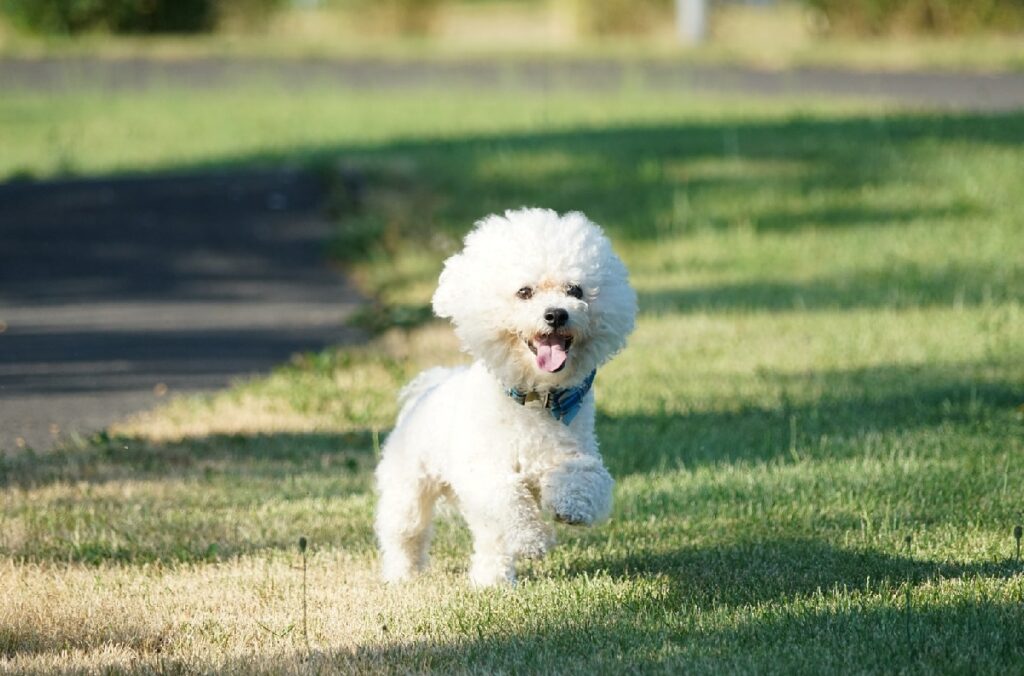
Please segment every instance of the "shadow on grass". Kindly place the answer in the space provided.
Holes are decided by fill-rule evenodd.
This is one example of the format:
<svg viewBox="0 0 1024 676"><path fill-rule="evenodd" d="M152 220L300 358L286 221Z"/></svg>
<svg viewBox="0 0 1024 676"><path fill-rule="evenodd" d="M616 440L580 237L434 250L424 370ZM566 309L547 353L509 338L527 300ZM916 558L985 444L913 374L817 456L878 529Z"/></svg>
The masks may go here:
<svg viewBox="0 0 1024 676"><path fill-rule="evenodd" d="M873 550L845 550L814 540L767 539L725 546L691 547L666 552L634 551L618 556L602 556L599 560L570 563L565 571L570 575L607 574L616 579L656 576L670 581L672 601L685 607L745 606L787 601L820 593L868 591L889 593L906 583L915 585L942 580L979 577L1006 578L1024 573L1024 564L1010 559L977 563L927 561Z"/></svg>
<svg viewBox="0 0 1024 676"><path fill-rule="evenodd" d="M989 268L948 265L939 269L922 269L914 264L882 269L851 271L847 274L813 279L802 282L779 282L766 279L704 287L673 289L639 293L641 310L654 313L734 311L766 311L886 308L898 309L937 306L976 306L984 303L1010 300L1024 295L1024 269L1017 267L999 273Z"/></svg>
<svg viewBox="0 0 1024 676"><path fill-rule="evenodd" d="M993 439L1014 434L1014 426L1008 418L1024 399L1024 389L1013 367L964 363L939 366L890 366L803 374L763 373L759 377L777 397L777 404L762 406L741 405L729 410L696 410L679 413L612 415L598 413L597 428L603 455L614 476L622 476L674 468L746 461L792 460L799 458L841 458L863 454L869 436L895 431L910 433L923 428L941 429L945 425L967 426L982 431Z"/></svg>
<svg viewBox="0 0 1024 676"><path fill-rule="evenodd" d="M0 457L0 488L13 497L4 513L10 528L0 542L0 555L23 561L72 561L91 565L216 562L253 552L293 548L300 534L320 546L338 546L353 551L370 551L374 545L371 529L371 477L375 460L372 431L346 433L279 433L263 435L216 435L159 443L134 438L98 436L89 442L68 445L46 454L26 452Z"/></svg>
<svg viewBox="0 0 1024 676"><path fill-rule="evenodd" d="M44 627L33 626L31 621L18 624L0 621L0 658L12 659L19 656L40 655L77 650L85 652L116 646L130 649L141 655L149 654L158 655L165 649L167 643L173 640L173 629L167 626L161 628L150 626L143 622L127 627L110 628L97 623L84 632L81 624L66 622L53 622Z"/></svg>
<svg viewBox="0 0 1024 676"><path fill-rule="evenodd" d="M70 442L46 454L27 451L0 456L0 487L37 488L56 482L72 484L82 482L99 485L112 481L129 479L145 481L164 478L209 480L213 475L228 475L234 478L267 479L305 471L351 473L368 472L375 462L373 450L373 432L368 429L344 433L291 433L216 435L186 438L180 441L152 442L142 439L98 434L90 440L77 443Z"/></svg>
<svg viewBox="0 0 1024 676"><path fill-rule="evenodd" d="M342 203L333 250L339 257L357 261L370 254L386 259L406 247L433 253L437 266L409 275L396 270L375 282L382 290L435 281L443 257L454 250L472 223L485 214L523 205L543 205L562 211L580 209L605 227L616 242L664 241L689 233L742 229L775 233L862 228L893 229L916 225L959 225L982 233L988 217L1005 206L973 198L957 173L932 158L938 144L971 144L967 165L980 152L1024 143L1024 113L994 115L917 114L766 121L699 122L485 136L429 142L397 142L358 154L372 177L360 191L371 194L383 185L380 198L350 199L343 179L334 180L337 205ZM972 305L1024 295L1024 273L1009 264L998 270L987 266L930 261L930 265L881 260L875 268L798 281L770 278L702 287L670 289L640 294L641 311L655 313L680 311L890 308ZM415 327L432 319L428 304L379 306L363 314L364 325L377 329L389 326ZM398 178L388 178L388 162L405 168Z"/></svg>
<svg viewBox="0 0 1024 676"><path fill-rule="evenodd" d="M652 240L697 227L727 228L737 224L770 231L871 226L890 227L920 221L966 220L986 214L988 207L956 193L937 198L913 194L910 203L895 205L865 191L866 187L896 185L929 193L937 183L929 162L907 162L934 141L1014 147L1024 141L1024 113L994 115L954 115L916 114L766 121L697 122L474 137L425 143L398 142L359 155L371 163L399 157L422 167L421 187L440 198L419 203L408 218L380 222L378 231L359 218L350 234L357 239L410 240L428 246L440 228L456 241L483 214L521 205L545 205L562 211L582 208L619 240ZM794 207L811 196L826 197L835 206ZM365 250L365 243L347 242L355 252ZM342 251L347 227L342 223Z"/></svg>
<svg viewBox="0 0 1024 676"><path fill-rule="evenodd" d="M326 189L315 175L240 168L235 173L189 173L179 172L105 179L86 179L31 183L0 183L0 300L15 305L54 306L83 298L114 303L176 299L231 302L271 293L291 302L316 288L324 273L308 263L318 260L326 233L308 224L309 215L318 213ZM274 196L287 208L270 208L266 202ZM266 284L272 281L288 284L279 288Z"/></svg>
<svg viewBox="0 0 1024 676"><path fill-rule="evenodd" d="M295 663L309 659L314 669L333 668L358 671L457 673L467 669L486 673L543 672L556 668L578 673L887 673L905 671L925 673L1013 672L1024 657L1024 610L1016 603L965 600L904 611L897 600L880 608L847 603L847 607L766 609L741 619L702 618L700 611L690 608L674 612L648 603L600 603L534 628L491 629L441 641L420 640L381 648L365 648L354 652L321 652L290 658Z"/></svg>
<svg viewBox="0 0 1024 676"><path fill-rule="evenodd" d="M754 229L764 231L781 231L796 230L808 227L834 228L842 227L881 226L889 227L902 225L915 221L938 221L983 215L984 211L979 206L960 202L955 202L947 205L908 207L895 208L891 207L839 207L796 210L763 211L757 216Z"/></svg>

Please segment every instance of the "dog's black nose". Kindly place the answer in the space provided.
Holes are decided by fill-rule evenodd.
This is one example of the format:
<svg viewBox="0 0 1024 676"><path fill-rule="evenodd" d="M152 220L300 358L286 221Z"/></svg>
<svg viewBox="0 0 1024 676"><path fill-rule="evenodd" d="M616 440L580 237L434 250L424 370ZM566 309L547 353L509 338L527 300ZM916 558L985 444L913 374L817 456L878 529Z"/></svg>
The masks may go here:
<svg viewBox="0 0 1024 676"><path fill-rule="evenodd" d="M562 308L547 308L544 313L544 319L549 326L553 328L557 328L563 326L568 320L568 312Z"/></svg>

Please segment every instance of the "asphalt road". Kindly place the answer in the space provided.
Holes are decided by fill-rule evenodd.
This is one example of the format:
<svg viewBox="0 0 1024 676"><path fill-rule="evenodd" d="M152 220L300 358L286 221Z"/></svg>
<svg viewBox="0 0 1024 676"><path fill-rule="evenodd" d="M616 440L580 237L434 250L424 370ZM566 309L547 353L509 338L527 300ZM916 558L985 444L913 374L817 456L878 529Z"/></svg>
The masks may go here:
<svg viewBox="0 0 1024 676"><path fill-rule="evenodd" d="M0 91L18 89L52 93L79 86L115 92L161 86L182 86L211 89L234 86L244 82L270 84L297 90L335 86L353 89L463 88L478 91L514 88L537 90L613 90L627 85L650 89L735 94L762 97L790 97L804 95L880 99L907 106L976 111L1005 111L1024 107L1024 73L977 74L930 71L904 72L879 72L813 68L779 71L656 60L625 61L595 58L576 58L500 60L482 58L438 61L392 60L367 58L278 60L206 58L173 60L45 58L0 60Z"/></svg>
<svg viewBox="0 0 1024 676"><path fill-rule="evenodd" d="M137 410L147 408L172 393L224 387L234 378L265 372L294 353L357 338L343 323L360 299L342 275L328 266L323 251L330 223L321 215L322 188L313 177L295 173L251 173L226 176L210 175L0 185L0 449L9 451L26 445L43 451L71 433L87 434Z"/></svg>

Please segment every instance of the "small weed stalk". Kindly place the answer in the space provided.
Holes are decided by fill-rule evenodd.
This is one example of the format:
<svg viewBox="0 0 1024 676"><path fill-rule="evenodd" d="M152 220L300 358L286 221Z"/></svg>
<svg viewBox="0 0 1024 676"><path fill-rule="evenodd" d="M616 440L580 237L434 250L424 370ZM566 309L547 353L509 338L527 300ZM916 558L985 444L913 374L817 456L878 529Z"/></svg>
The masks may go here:
<svg viewBox="0 0 1024 676"><path fill-rule="evenodd" d="M789 452L790 456L795 462L799 462L801 459L797 445L797 417L791 414L789 422Z"/></svg>
<svg viewBox="0 0 1024 676"><path fill-rule="evenodd" d="M906 642L908 651L913 651L911 633L911 573L912 535L907 535L904 540L907 552L907 570L905 590L905 616Z"/></svg>
<svg viewBox="0 0 1024 676"><path fill-rule="evenodd" d="M306 556L308 542L306 537L303 536L299 538L298 546L302 557L302 623L303 637L307 652L310 650L308 637L307 620L307 554Z"/></svg>
<svg viewBox="0 0 1024 676"><path fill-rule="evenodd" d="M1013 528L1013 533L1016 543L1016 550L1015 559L1016 563L1020 564L1022 534L1024 536L1024 526L1018 524Z"/></svg>

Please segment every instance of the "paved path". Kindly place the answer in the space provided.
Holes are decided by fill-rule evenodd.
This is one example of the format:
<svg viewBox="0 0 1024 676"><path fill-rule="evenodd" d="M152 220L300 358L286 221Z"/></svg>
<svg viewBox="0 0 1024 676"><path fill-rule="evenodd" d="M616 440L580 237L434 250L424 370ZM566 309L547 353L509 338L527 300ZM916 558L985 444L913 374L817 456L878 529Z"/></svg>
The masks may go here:
<svg viewBox="0 0 1024 676"><path fill-rule="evenodd" d="M342 322L359 300L344 278L327 266L322 250L330 227L321 214L322 187L310 176L285 173L251 173L246 175L177 177L0 185L0 450L26 445L45 450L61 435L92 432L129 413L151 406L168 393L223 387L233 378L268 370L295 352L355 338Z"/></svg>
<svg viewBox="0 0 1024 676"><path fill-rule="evenodd" d="M470 88L477 92L500 88L610 90L628 85L663 90L740 94L765 97L811 95L883 99L906 105L958 110L1003 111L1024 107L1024 73L980 74L932 72L892 73L813 68L777 71L654 60L625 61L595 58L574 58L499 60L485 58L436 61L394 60L364 58L275 60L207 58L180 60L48 58L44 59L0 60L0 89L28 89L47 92L83 86L114 91L169 85L196 88L219 88L245 82L269 83L295 89L340 86L348 88Z"/></svg>

